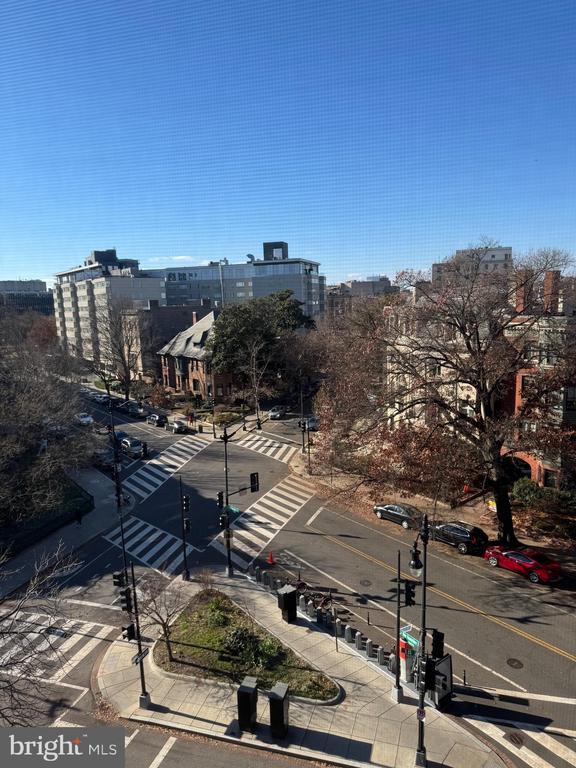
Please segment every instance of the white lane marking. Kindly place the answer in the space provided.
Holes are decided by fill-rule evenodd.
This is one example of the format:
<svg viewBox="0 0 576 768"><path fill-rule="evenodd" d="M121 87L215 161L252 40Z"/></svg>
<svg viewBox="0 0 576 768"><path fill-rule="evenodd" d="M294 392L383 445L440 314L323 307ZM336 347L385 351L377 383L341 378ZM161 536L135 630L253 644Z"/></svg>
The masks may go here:
<svg viewBox="0 0 576 768"><path fill-rule="evenodd" d="M70 722L63 720L64 715L73 710L81 699L88 693L89 688L84 688L83 690L70 705L61 716L54 721L51 725L51 727L83 727Z"/></svg>
<svg viewBox="0 0 576 768"><path fill-rule="evenodd" d="M521 698L528 698L536 700L546 701L571 705L576 705L576 699L544 694L528 693ZM461 692L479 690L498 695L514 696L518 694L514 691L489 687L469 686L463 687Z"/></svg>
<svg viewBox="0 0 576 768"><path fill-rule="evenodd" d="M453 646L445 643L445 646L467 660L494 675L505 681L516 688L521 691L526 692L527 690L512 680L486 666ZM283 550L290 556L299 560L308 567L318 572L328 579L338 584L345 589L351 592L355 591L351 587L313 565L299 556L293 553L288 549ZM379 609L394 617L396 616L395 612L391 611L368 597L367 601ZM413 627L419 631L419 627L413 623Z"/></svg>
<svg viewBox="0 0 576 768"><path fill-rule="evenodd" d="M114 548L112 544L102 552L91 560L85 563L80 570L83 570L93 563L105 554L105 553ZM59 589L63 588L61 587L73 576L69 576L61 581ZM72 575L76 575L81 571L78 571ZM110 564L106 564L105 568L109 567Z"/></svg>
<svg viewBox="0 0 576 768"><path fill-rule="evenodd" d="M136 728L129 736L125 736L125 748L129 747L128 746L131 742L136 736L139 732L140 729Z"/></svg>
<svg viewBox="0 0 576 768"><path fill-rule="evenodd" d="M68 603L104 608L112 610L123 610L119 607L113 606L109 604L105 604L97 602L83 600L71 598L64 598L64 602Z"/></svg>
<svg viewBox="0 0 576 768"><path fill-rule="evenodd" d="M482 732L503 746L515 756L527 763L532 768L551 768L551 763L530 750L523 746L519 748L515 746L511 741L505 738L505 732L495 725L489 722L471 717L465 717L461 718L477 729L479 724L482 723L481 728ZM574 765L571 761L569 764Z"/></svg>
<svg viewBox="0 0 576 768"><path fill-rule="evenodd" d="M306 523L305 526L310 526L318 516L324 509L324 505L318 508L318 509L309 519Z"/></svg>
<svg viewBox="0 0 576 768"><path fill-rule="evenodd" d="M64 663L60 669L50 678L51 682L59 682L109 634L110 628L105 626L93 637L73 656ZM61 647L64 648L64 643Z"/></svg>
<svg viewBox="0 0 576 768"><path fill-rule="evenodd" d="M157 755L151 763L150 762L149 768L158 768L161 764L169 751L173 745L177 741L176 737L169 737Z"/></svg>
<svg viewBox="0 0 576 768"><path fill-rule="evenodd" d="M502 580L497 580L484 574L478 569L474 568L474 572L475 576L490 582L501 588L504 583L511 592L523 598L537 603L541 606L543 603L553 610L560 612L573 618L576 618L576 612L564 609L557 605L549 603L534 596L520 590L506 574L506 572L502 573ZM334 510L324 507L325 511L331 514L341 518L358 526L365 528L372 533L375 533L394 542L395 544L410 548L410 544L364 523L342 515ZM463 566L428 551L429 557L440 561L453 567L464 571L470 574L470 567ZM541 592L542 597L547 593Z"/></svg>

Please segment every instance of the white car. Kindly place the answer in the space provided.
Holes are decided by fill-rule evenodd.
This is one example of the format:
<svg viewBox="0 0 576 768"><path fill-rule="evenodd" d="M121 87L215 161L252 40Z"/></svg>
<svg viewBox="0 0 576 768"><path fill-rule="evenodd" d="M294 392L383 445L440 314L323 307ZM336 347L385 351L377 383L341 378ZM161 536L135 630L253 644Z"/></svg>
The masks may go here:
<svg viewBox="0 0 576 768"><path fill-rule="evenodd" d="M274 420L283 418L286 414L287 410L285 406L280 405L276 405L271 408L268 413L268 419Z"/></svg>
<svg viewBox="0 0 576 768"><path fill-rule="evenodd" d="M74 416L75 421L79 424L83 426L92 426L94 422L93 418L90 414L86 413L79 413Z"/></svg>

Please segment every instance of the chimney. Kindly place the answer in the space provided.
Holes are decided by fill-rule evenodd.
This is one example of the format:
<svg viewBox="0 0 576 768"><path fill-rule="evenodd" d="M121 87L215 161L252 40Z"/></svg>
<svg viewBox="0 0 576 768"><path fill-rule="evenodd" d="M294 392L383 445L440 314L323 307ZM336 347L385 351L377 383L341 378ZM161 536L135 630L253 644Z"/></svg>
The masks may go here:
<svg viewBox="0 0 576 768"><path fill-rule="evenodd" d="M561 272L558 270L551 270L545 272L543 295L544 311L549 314L558 314L559 310L560 284Z"/></svg>
<svg viewBox="0 0 576 768"><path fill-rule="evenodd" d="M533 272L530 270L520 270L517 277L515 304L515 311L520 314L530 310L532 304L533 286Z"/></svg>

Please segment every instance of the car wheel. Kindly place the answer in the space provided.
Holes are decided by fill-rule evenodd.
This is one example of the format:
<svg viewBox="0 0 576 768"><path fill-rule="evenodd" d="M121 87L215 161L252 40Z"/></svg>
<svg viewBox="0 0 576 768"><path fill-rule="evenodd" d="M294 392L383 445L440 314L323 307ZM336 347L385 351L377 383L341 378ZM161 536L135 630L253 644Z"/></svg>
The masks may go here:
<svg viewBox="0 0 576 768"><path fill-rule="evenodd" d="M531 583L537 583L541 580L536 572L530 572L528 576L529 579Z"/></svg>
<svg viewBox="0 0 576 768"><path fill-rule="evenodd" d="M380 519L382 520L384 517L383 511L379 510L376 512L376 516Z"/></svg>
<svg viewBox="0 0 576 768"><path fill-rule="evenodd" d="M403 520L401 524L404 529L407 530L409 529L410 525L408 521L407 520Z"/></svg>
<svg viewBox="0 0 576 768"><path fill-rule="evenodd" d="M457 547L459 553L464 555L468 553L468 547L466 543L459 543Z"/></svg>
<svg viewBox="0 0 576 768"><path fill-rule="evenodd" d="M498 565L498 561L496 557L492 556L490 558L489 556L488 563L493 567L497 567Z"/></svg>

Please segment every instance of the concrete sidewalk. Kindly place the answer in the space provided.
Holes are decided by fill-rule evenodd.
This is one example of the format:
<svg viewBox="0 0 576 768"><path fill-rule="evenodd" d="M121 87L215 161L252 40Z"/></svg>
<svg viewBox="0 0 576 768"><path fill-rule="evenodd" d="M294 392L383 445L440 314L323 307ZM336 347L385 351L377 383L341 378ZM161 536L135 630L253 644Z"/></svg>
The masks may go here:
<svg viewBox="0 0 576 768"><path fill-rule="evenodd" d="M139 709L140 680L139 668L130 662L137 648L133 642L117 641L108 649L94 677L96 690L122 717L188 731L302 757L345 765L371 765L392 768L413 768L417 736L416 699L403 696L400 703L395 703L391 697L392 681L385 674L372 667L342 641L337 652L334 639L299 617L297 625L283 622L275 597L248 579L237 575L232 581L223 576L215 576L215 586L240 605L246 607L255 620L308 662L338 683L345 692L339 703L331 705L299 700L290 702L290 730L285 740L274 740L270 734L267 697L260 691L258 707L258 727L254 733L238 731L236 704L236 685L213 682L163 672L153 663L151 651L145 661L146 686L152 702L150 709ZM453 768L503 768L507 764L488 747L460 727L455 720L427 707L425 740L429 766L449 766ZM191 596L201 588L194 581L187 584Z"/></svg>

